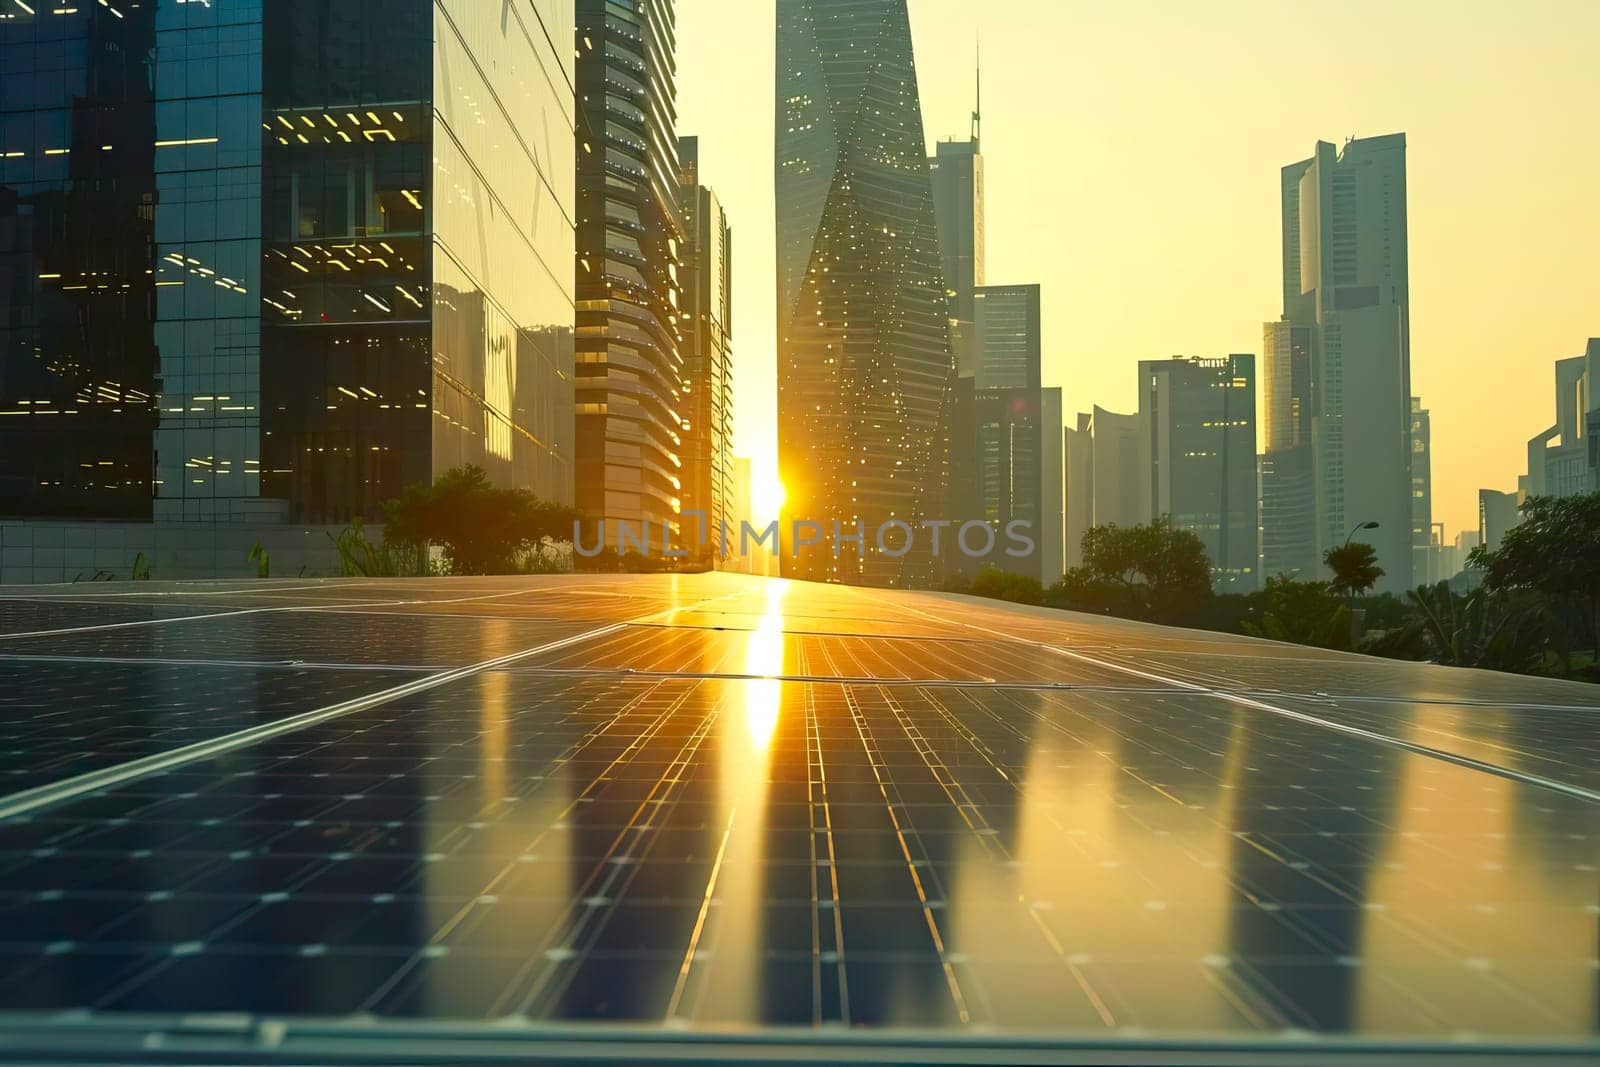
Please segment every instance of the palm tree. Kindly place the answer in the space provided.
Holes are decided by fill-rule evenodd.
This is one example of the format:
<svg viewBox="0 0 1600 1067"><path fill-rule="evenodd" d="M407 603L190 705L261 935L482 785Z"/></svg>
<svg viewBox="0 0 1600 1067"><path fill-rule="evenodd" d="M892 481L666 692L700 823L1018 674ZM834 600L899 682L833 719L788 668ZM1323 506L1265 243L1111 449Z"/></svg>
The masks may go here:
<svg viewBox="0 0 1600 1067"><path fill-rule="evenodd" d="M1375 549L1371 545L1361 542L1348 542L1343 545L1328 549L1324 554L1323 560L1333 573L1330 589L1336 594L1352 597L1360 595L1370 590L1385 573L1384 569L1377 565Z"/></svg>

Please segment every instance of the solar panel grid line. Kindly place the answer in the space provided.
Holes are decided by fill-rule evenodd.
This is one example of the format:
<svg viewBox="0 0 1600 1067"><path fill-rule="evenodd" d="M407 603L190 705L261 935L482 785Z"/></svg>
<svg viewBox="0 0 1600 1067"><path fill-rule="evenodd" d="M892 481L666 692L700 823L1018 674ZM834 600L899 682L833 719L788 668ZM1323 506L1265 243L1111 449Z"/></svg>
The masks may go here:
<svg viewBox="0 0 1600 1067"><path fill-rule="evenodd" d="M551 953L569 949L576 936L569 927L581 926L595 911L583 902L592 897L605 895L590 890L605 890L610 886L593 884L602 874L614 878L622 869L609 862L628 835L637 833L639 817L653 804L648 796L638 807L581 886L571 894L567 909L559 916L495 1000L490 1010L493 1014L526 1014L542 987L537 983L525 994L519 994L518 986L534 978L535 970L548 965ZM563 823L602 787L609 775L639 755L687 701L693 689L685 689L638 731L618 755L589 780L557 817ZM374 1010L426 955L421 951L408 960L406 966L370 995L363 1010ZM494 893L518 868L517 860L506 865L484 886L483 893ZM430 943L444 940L472 909L465 905L442 930L436 932ZM526 846L530 850L541 845L552 828L548 827ZM612 729L623 719L620 715L607 728Z"/></svg>
<svg viewBox="0 0 1600 1067"><path fill-rule="evenodd" d="M1020 898L1026 914L1052 952L1061 962L1104 1026L1116 1027L1117 1020L1101 993L1089 979L1078 962L1070 958L1069 952L1042 916L1035 901ZM992 748L969 728L947 707L941 702L936 691L918 690L940 716L985 762L997 777L1013 788L1018 787L1015 769L1005 767ZM1012 857L997 838L992 845L986 836L985 847L999 847L1008 861ZM1066 831L1055 818L1054 813L1047 808L1043 814L1060 830ZM983 829L992 829L984 819Z"/></svg>
<svg viewBox="0 0 1600 1067"><path fill-rule="evenodd" d="M946 951L944 940L925 885L909 846L906 830L898 814L891 794L898 795L898 789L878 747L853 688L845 685L842 692L853 726L865 752L875 781L885 807L909 875L959 1019L964 1024L971 1023L972 1017L968 1001ZM823 647L821 654L830 668L836 670L827 649Z"/></svg>
<svg viewBox="0 0 1600 1067"><path fill-rule="evenodd" d="M256 743L263 740L433 688L598 637L604 637L625 627L623 623L614 623L498 657L413 680L383 690L185 746L177 750L149 756L120 765L90 771L63 782L48 783L0 798L0 821L47 807L87 793L107 789L114 785ZM725 599L733 593L698 601L696 606ZM672 614L676 608L654 614Z"/></svg>
<svg viewBox="0 0 1600 1067"><path fill-rule="evenodd" d="M543 1014L554 1008L555 998L561 996L579 961L587 955L637 876L640 862L649 860L659 839L660 820L671 816L681 802L683 777L712 731L719 709L709 706L622 829L614 836L611 847L579 891L587 901L600 901L599 908L586 906L571 909L566 927L553 927L558 933L545 953L547 960L537 972L519 973L519 979L527 988L517 998L514 984L495 1006L507 1005L515 1014ZM620 858L614 853L631 834L633 847ZM702 899L709 900L709 884ZM648 814L648 822L638 822Z"/></svg>
<svg viewBox="0 0 1600 1067"><path fill-rule="evenodd" d="M1403 705L1232 688L1273 678L1216 660L1227 679L1182 688L1084 664L1033 645L1062 641L1043 625L1033 641L994 640L1024 615L977 604L964 616L982 624L958 642L830 632L780 638L780 670L748 653L764 624L719 635L695 626L639 627L251 747L261 779L238 778L210 761L75 805L0 844L0 920L20 913L25 886L60 887L66 901L131 901L124 889L165 885L143 873L98 874L150 842L185 879L173 902L197 911L234 906L216 895L232 831L294 865L336 870L317 849L394 858L342 886L304 870L291 894L306 907L365 899L348 891L394 889L418 917L420 940L327 945L328 966L292 971L274 962L309 946L240 939L237 914L199 936L191 956L142 927L164 969L127 974L128 995L99 993L95 1012L191 1002L199 975L299 975L318 983L349 980L377 1018L483 1012L512 975L511 960L569 904L641 799L671 776L671 808L656 803L629 854L646 860L607 885L544 997L519 1024L610 1014L619 1003L660 1025L675 994L674 1027L695 1043L721 1022L962 1025L947 987L954 978L974 1027L1047 1026L1073 1036L1114 1025L1119 1043L1195 1020L1233 1032L1225 1048L1248 1048L1248 1029L1318 1031L1332 1025L1310 979L1344 956L1364 995L1362 1026L1402 1019L1406 1033L1587 1031L1584 1010L1563 993L1583 974L1594 846L1578 817L1587 802L1223 699L1227 692L1502 763L1545 760L1559 779L1583 752L1582 711L1548 712L1573 719L1566 757L1491 718L1414 717ZM475 810L497 774L525 795L564 804L673 700L672 722L586 805L585 831L556 830L517 886L490 882L556 808ZM781 693L767 771L737 757L749 692ZM1497 806L1540 828L1502 874L1488 870ZM0 943L5 959L123 960L128 946L92 929L58 958ZM578 759L547 767L624 699L638 704ZM354 795L406 801L404 811L324 798L324 783L348 773ZM184 829L209 806L289 815ZM786 608L831 613L827 591L796 584ZM711 731L676 776L667 768L697 720ZM595 664L604 645L614 670L548 671L547 658ZM1463 806L1459 829L1426 812L1444 799ZM490 693L504 694L504 740L495 741ZM389 789L368 769L403 772L417 785ZM919 937L898 944L900 907L919 922ZM1122 677L1119 687L1051 683L1054 678ZM1434 683L1421 673L1389 675L1388 690ZM596 975L626 978L609 1010ZM28 859L16 844L60 848L58 860ZM395 975L414 947L446 949ZM646 943L618 939L641 924L661 924ZM295 810L323 812L313 826L290 826ZM944 946L935 949L924 917L932 911ZM495 942L519 918L530 934ZM341 827L331 844L316 844L320 827ZM1001 682L959 681L978 667ZM711 880L708 847L724 860Z"/></svg>
<svg viewBox="0 0 1600 1067"><path fill-rule="evenodd" d="M1249 992L1234 989L1217 968L1202 968L1201 973L1235 1008L1255 1028L1265 1030L1288 1025L1291 1021ZM1115 1018L1101 994L1076 963L1070 960L1033 902L1021 901L1030 920L1043 934L1047 942L1067 966L1075 981L1105 1025L1115 1025ZM955 730L980 756L1006 785L1015 789L1015 781L994 758L992 750L944 708L934 694L928 693L929 701ZM1159 794L1176 803L1182 803L1159 786L1135 774L1135 778ZM998 834L985 820L982 826L972 826L975 830L989 834ZM997 844L1003 859L1009 861L1013 858L1002 842ZM956 782L955 786L965 798L965 790ZM972 810L980 810L967 801Z"/></svg>
<svg viewBox="0 0 1600 1067"><path fill-rule="evenodd" d="M1191 692L1210 695L1252 709L1282 716L1380 743L1400 747L1417 753L1504 777L1510 777L1595 803L1600 803L1600 790L1594 790L1538 775L1519 771L1369 730L1292 710L1269 702L1210 685L1149 671L1045 642L1021 638L1013 638L1081 662L1114 670L1155 683ZM983 629L961 620L944 620L952 624L975 629Z"/></svg>
<svg viewBox="0 0 1600 1067"><path fill-rule="evenodd" d="M813 1021L819 1023L824 1020L822 971L825 951L831 951L838 990L838 1021L850 1019L848 976L845 969L841 898L838 873L838 855L835 843L833 818L828 793L828 779L815 698L815 687L807 686L803 697L807 742L808 845L811 864L809 874L811 883L813 951ZM821 923L822 899L818 882L819 856L817 850L817 835L820 830L825 841L831 950L822 949Z"/></svg>
<svg viewBox="0 0 1600 1067"><path fill-rule="evenodd" d="M613 730L650 697L656 686L620 707L616 712L561 752L551 764L557 765L575 760L587 749ZM523 856L528 855L543 843L553 826L547 826L527 842L517 858L502 867L483 884L481 895L497 893L503 882L515 872ZM608 772L634 753L635 744L630 744L625 750L593 778L557 815L556 823L566 820L605 777ZM678 700L664 708L635 738L636 745L642 746L682 703L681 695ZM442 924L429 938L430 943L438 942L449 936L470 913L470 907L462 907Z"/></svg>
<svg viewBox="0 0 1600 1067"><path fill-rule="evenodd" d="M195 597L228 596L251 591L248 583L242 583L246 588L213 588L218 582L197 582L190 588L150 590L96 590L79 593L61 593L15 592L19 587L10 587L11 591L0 593L0 599L46 601L72 601L108 598L126 598L161 599L179 597ZM314 584L291 586L273 586L271 591L275 593L312 590L323 590L347 586L358 587L365 584L357 579L346 582L318 582Z"/></svg>
<svg viewBox="0 0 1600 1067"><path fill-rule="evenodd" d="M0 798L0 821L48 807L91 792L101 791L137 778L213 756L267 739L459 680L530 655L540 654L597 634L593 631L469 666L453 669L287 718L117 766L86 773L75 778Z"/></svg>
<svg viewBox="0 0 1600 1067"><path fill-rule="evenodd" d="M135 985L139 982L143 982L150 981L150 974L145 973L135 977L131 983ZM123 992L123 987L118 987L118 989L111 993L107 993L106 1001L115 1000L119 992ZM301 879L302 883L310 878L314 877L315 872L307 872L305 877ZM594 731L591 737L598 736L598 733L603 733L603 731ZM662 718L666 718L670 715L662 715ZM400 962L397 957L397 963L401 963ZM221 933L221 931L216 931L216 933ZM626 713L625 709L622 713Z"/></svg>

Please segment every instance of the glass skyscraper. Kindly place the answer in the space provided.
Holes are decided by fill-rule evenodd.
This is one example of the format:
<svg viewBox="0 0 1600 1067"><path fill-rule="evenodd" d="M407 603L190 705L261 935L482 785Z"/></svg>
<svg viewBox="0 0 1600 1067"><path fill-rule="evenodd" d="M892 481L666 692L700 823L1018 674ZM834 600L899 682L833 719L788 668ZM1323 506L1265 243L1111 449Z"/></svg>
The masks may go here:
<svg viewBox="0 0 1600 1067"><path fill-rule="evenodd" d="M1021 388L1037 390L1041 386L1042 362L1040 285L980 286L975 291L973 304L976 345L975 384L977 388Z"/></svg>
<svg viewBox="0 0 1600 1067"><path fill-rule="evenodd" d="M213 0L209 3L158 2L20 8L0 24L0 297L7 309L0 337L0 507L13 516L169 522L334 523L376 514L379 502L451 466L476 462L498 483L572 499L573 59L563 46L571 4L552 0L494 10L469 0Z"/></svg>
<svg viewBox="0 0 1600 1067"><path fill-rule="evenodd" d="M797 559L786 554L785 567L798 576L889 585L924 584L934 574L925 531L917 549L900 556L880 551L873 532L890 519L916 527L923 518L939 518L948 477L948 436L954 373L947 292L942 270L905 0L778 0L775 115L778 290L779 464L790 518L853 530L859 521L868 531L860 554L847 545L837 557L825 545ZM904 535L895 535L891 550L898 551Z"/></svg>
<svg viewBox="0 0 1600 1067"><path fill-rule="evenodd" d="M1213 587L1220 592L1252 592L1259 586L1259 560L1256 457L1256 392L1255 357L1249 354L1233 354L1220 359L1178 358L1140 362L1140 429L1147 437L1148 474L1144 480L1149 502L1146 513L1154 518L1168 517L1175 528L1193 531L1204 544L1211 564Z"/></svg>
<svg viewBox="0 0 1600 1067"><path fill-rule="evenodd" d="M675 128L674 6L671 0L577 0L578 157L577 296L577 504L592 521L676 526L683 495L681 405L684 386L682 260L686 231L678 199L679 161ZM607 542L616 545L621 538L612 530Z"/></svg>
<svg viewBox="0 0 1600 1067"><path fill-rule="evenodd" d="M681 187L680 199L688 237L684 266L685 358L686 395L683 406L684 509L703 512L708 544L686 546L703 555L720 551L720 525L727 521L736 538L744 514L734 507L733 479L732 264L732 232L716 193L699 183L698 138L680 138Z"/></svg>
<svg viewBox="0 0 1600 1067"><path fill-rule="evenodd" d="M1377 590L1398 592L1411 587L1412 537L1410 453L1409 288L1405 137L1402 133L1348 141L1342 148L1319 141L1313 156L1281 170L1284 317L1294 327L1307 329L1312 403L1311 429L1315 545L1313 555L1343 543L1359 525L1376 522L1377 526L1354 534L1373 545L1384 573Z"/></svg>

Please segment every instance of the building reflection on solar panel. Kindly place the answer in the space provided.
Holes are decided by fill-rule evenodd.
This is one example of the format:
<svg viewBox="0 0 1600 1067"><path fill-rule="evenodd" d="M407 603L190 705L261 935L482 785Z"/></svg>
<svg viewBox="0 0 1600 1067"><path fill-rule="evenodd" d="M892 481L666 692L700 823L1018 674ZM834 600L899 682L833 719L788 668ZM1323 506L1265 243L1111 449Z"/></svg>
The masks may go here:
<svg viewBox="0 0 1600 1067"><path fill-rule="evenodd" d="M0 1043L8 1056L159 1059L171 1050L231 1061L606 1057L638 1063L796 1055L831 1061L1105 1062L1104 1056L1171 1056L1150 1062L1337 1062L1343 1055L1593 1057L1600 1053L1600 689L1388 661L959 598L718 575L233 583L0 592Z"/></svg>

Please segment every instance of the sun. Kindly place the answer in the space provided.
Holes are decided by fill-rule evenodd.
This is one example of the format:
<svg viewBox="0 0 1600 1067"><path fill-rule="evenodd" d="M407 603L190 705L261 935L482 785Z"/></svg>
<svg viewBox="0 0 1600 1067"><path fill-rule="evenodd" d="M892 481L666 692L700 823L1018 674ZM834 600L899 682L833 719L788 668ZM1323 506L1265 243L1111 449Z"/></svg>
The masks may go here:
<svg viewBox="0 0 1600 1067"><path fill-rule="evenodd" d="M787 499L787 492L782 482L775 476L753 479L755 483L751 487L751 501L752 519L762 522L778 518Z"/></svg>

